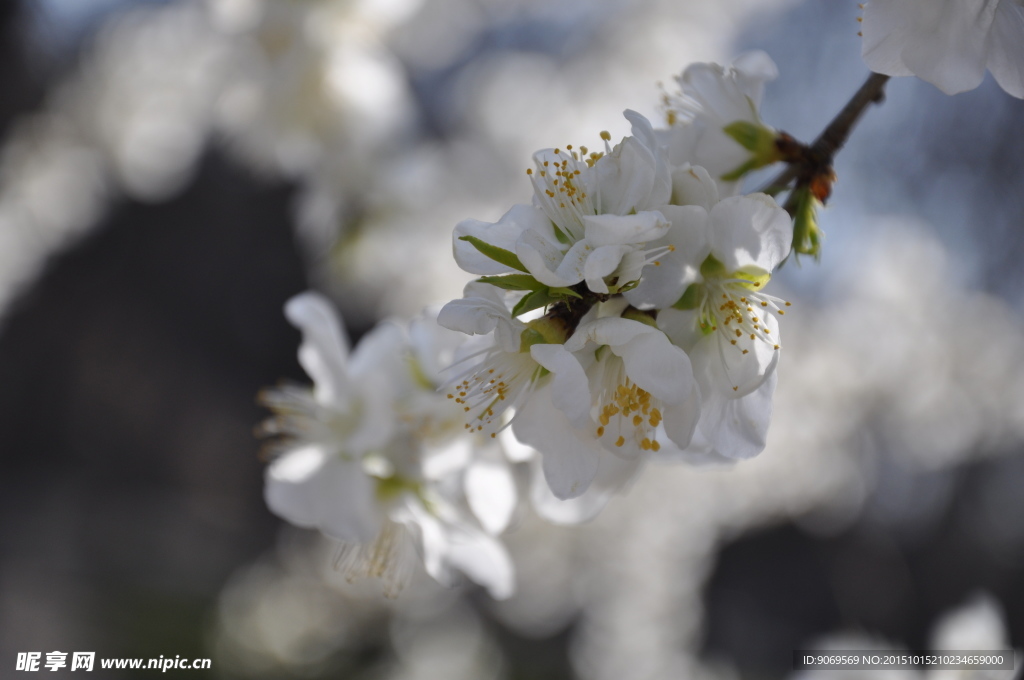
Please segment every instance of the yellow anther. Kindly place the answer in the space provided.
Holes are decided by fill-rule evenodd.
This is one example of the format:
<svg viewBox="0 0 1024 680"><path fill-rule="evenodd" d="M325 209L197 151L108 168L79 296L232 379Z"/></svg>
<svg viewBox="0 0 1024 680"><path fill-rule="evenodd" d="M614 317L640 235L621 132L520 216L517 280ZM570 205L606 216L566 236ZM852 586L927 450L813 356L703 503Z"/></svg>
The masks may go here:
<svg viewBox="0 0 1024 680"><path fill-rule="evenodd" d="M651 445L651 449L656 452L660 450L661 447L659 442L655 440L656 441L652 441Z"/></svg>
<svg viewBox="0 0 1024 680"><path fill-rule="evenodd" d="M625 441L624 437L620 435L616 441L615 444L616 447L621 447L624 445Z"/></svg>
<svg viewBox="0 0 1024 680"><path fill-rule="evenodd" d="M601 131L600 134L601 139L605 141L609 141L611 140L611 136L609 132L607 131Z"/></svg>
<svg viewBox="0 0 1024 680"><path fill-rule="evenodd" d="M598 427L596 432L598 437L602 437L605 431L605 429L602 425L601 427Z"/></svg>

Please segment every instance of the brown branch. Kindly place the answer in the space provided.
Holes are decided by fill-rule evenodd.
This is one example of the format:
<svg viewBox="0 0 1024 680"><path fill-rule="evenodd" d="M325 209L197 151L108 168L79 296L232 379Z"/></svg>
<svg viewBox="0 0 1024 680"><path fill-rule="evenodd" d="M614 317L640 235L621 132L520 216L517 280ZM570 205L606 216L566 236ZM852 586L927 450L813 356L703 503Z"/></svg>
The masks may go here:
<svg viewBox="0 0 1024 680"><path fill-rule="evenodd" d="M884 87L890 76L876 73L872 73L865 82L844 107L829 124L811 146L812 152L826 156L830 164L834 154L843 147L855 125L869 106L874 103L880 103L884 98Z"/></svg>
<svg viewBox="0 0 1024 680"><path fill-rule="evenodd" d="M865 82L810 146L800 145L792 157L787 159L787 167L761 190L773 195L788 188L793 180L802 180L830 172L835 154L843 147L856 124L871 104L880 103L884 98L884 86L889 79L887 75L872 73Z"/></svg>

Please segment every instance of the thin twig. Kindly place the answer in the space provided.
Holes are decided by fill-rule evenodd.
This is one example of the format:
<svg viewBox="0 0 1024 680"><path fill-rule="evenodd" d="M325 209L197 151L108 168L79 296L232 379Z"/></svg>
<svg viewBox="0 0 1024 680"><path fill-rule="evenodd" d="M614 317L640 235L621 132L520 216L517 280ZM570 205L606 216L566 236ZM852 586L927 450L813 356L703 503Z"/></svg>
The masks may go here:
<svg viewBox="0 0 1024 680"><path fill-rule="evenodd" d="M887 75L872 73L865 82L810 146L804 148L803 159L787 163L785 169L761 190L765 193L774 195L788 188L791 182L806 172L808 166L819 169L830 167L835 154L843 147L857 122L871 104L881 102L884 97L884 86L889 79Z"/></svg>
<svg viewBox="0 0 1024 680"><path fill-rule="evenodd" d="M857 122L870 105L882 101L884 97L884 87L890 76L876 73L872 73L861 87L830 123L812 145L812 151L826 156L830 161L836 152L844 145Z"/></svg>

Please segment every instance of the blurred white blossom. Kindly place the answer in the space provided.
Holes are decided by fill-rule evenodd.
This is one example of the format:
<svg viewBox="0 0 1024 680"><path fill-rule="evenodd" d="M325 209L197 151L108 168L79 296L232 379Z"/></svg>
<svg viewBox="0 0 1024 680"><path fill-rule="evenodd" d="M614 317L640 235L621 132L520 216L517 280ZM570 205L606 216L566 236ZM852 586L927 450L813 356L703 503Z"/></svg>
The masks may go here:
<svg viewBox="0 0 1024 680"><path fill-rule="evenodd" d="M982 82L986 68L1006 92L1018 98L1024 98L1024 4L1019 0L964 0L957 2L935 2L931 0L870 0L863 9L863 58L873 71L892 76L914 75L933 84L948 95L975 89Z"/></svg>

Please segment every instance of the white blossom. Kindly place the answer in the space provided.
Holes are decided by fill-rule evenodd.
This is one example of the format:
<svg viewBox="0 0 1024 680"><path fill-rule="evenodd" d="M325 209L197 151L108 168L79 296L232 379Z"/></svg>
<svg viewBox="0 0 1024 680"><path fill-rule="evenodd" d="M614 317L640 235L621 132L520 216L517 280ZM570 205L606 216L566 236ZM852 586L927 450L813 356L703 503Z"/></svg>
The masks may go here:
<svg viewBox="0 0 1024 680"><path fill-rule="evenodd" d="M947 94L954 94L976 88L982 82L986 68L1004 90L1015 97L1024 98L1024 3L1020 0L870 0L864 10L862 30L863 38L862 55L872 71L892 76L914 75L933 84Z"/></svg>
<svg viewBox="0 0 1024 680"><path fill-rule="evenodd" d="M750 153L724 132L723 128L732 123L739 121L762 125L758 111L766 82L773 80L778 76L777 66L765 52L753 51L742 54L729 66L707 63L692 64L676 79L680 88L678 93L666 95L664 101L670 127L669 146L669 159L675 167L688 163L705 168L719 184L723 194L734 194L739 188L734 182L721 181L721 177L736 169L749 159Z"/></svg>
<svg viewBox="0 0 1024 680"><path fill-rule="evenodd" d="M495 329L486 346L453 366L457 375L450 381L447 396L465 412L465 429L496 440L504 428L511 425L517 440L541 453L545 477L553 493L561 499L576 497L585 492L596 474L600 447L592 435L576 426L586 417L589 401L584 370L559 340L564 339L564 331L557 322L533 321L528 325L513 318L505 305L499 303L503 295L493 285L466 287L468 297L448 303L439 314L439 323L455 330L474 332ZM517 334L507 333L508 342L502 342L498 329L515 329Z"/></svg>
<svg viewBox="0 0 1024 680"><path fill-rule="evenodd" d="M418 550L429 574L442 583L454 584L456 570L484 585L496 599L512 594L512 567L504 548L460 509L459 497L446 494L443 481L425 475L421 420L403 417L418 410L417 401L399 400L423 374L422 362L416 361L399 326L385 323L367 335L349 359L341 324L328 301L315 293L306 293L289 300L285 315L304 333L299 352L300 363L314 381L313 389L289 387L266 391L263 401L279 414L264 426L269 433L285 435L279 454L267 468L265 496L270 510L297 526L315 528L342 543L336 565L349 579L365 576L381 577L387 595L396 595L412 573ZM434 390L428 383L420 389Z"/></svg>
<svg viewBox="0 0 1024 680"><path fill-rule="evenodd" d="M468 272L489 275L515 272L515 268L484 255L469 239L477 239L516 255L524 271L546 287L563 288L585 281L589 289L600 294L610 292L606 280L615 277L618 286L636 280L643 266L664 251L646 249L645 244L663 237L670 224L656 209L670 200L671 182L666 153L646 118L629 110L625 114L633 125L633 134L605 153L588 153L587 147L543 150L534 155L535 169L528 170L535 190L533 206L516 205L495 224L468 219L455 227L454 248L457 263Z"/></svg>
<svg viewBox="0 0 1024 680"><path fill-rule="evenodd" d="M683 350L673 345L662 331L648 324L626 318L604 317L581 325L566 345L566 349L584 357L596 356L595 360L587 362L586 371L589 383L589 425L606 450L627 458L633 458L647 451L659 451L665 438L682 449L690 443L700 410L700 399L689 358Z"/></svg>
<svg viewBox="0 0 1024 680"><path fill-rule="evenodd" d="M777 364L781 341L777 317L785 314L786 302L763 292L774 268L788 253L791 230L788 215L763 193L724 199L707 212L700 206L684 206L674 228L683 233L677 237L701 246L687 248L683 257L662 266L676 268L679 275L660 281L667 290L633 291L639 299L645 296L665 300L679 294L678 303L658 312L658 325L689 354L702 399L698 444L729 458L747 458L762 451L768 425L775 382L771 379Z"/></svg>

